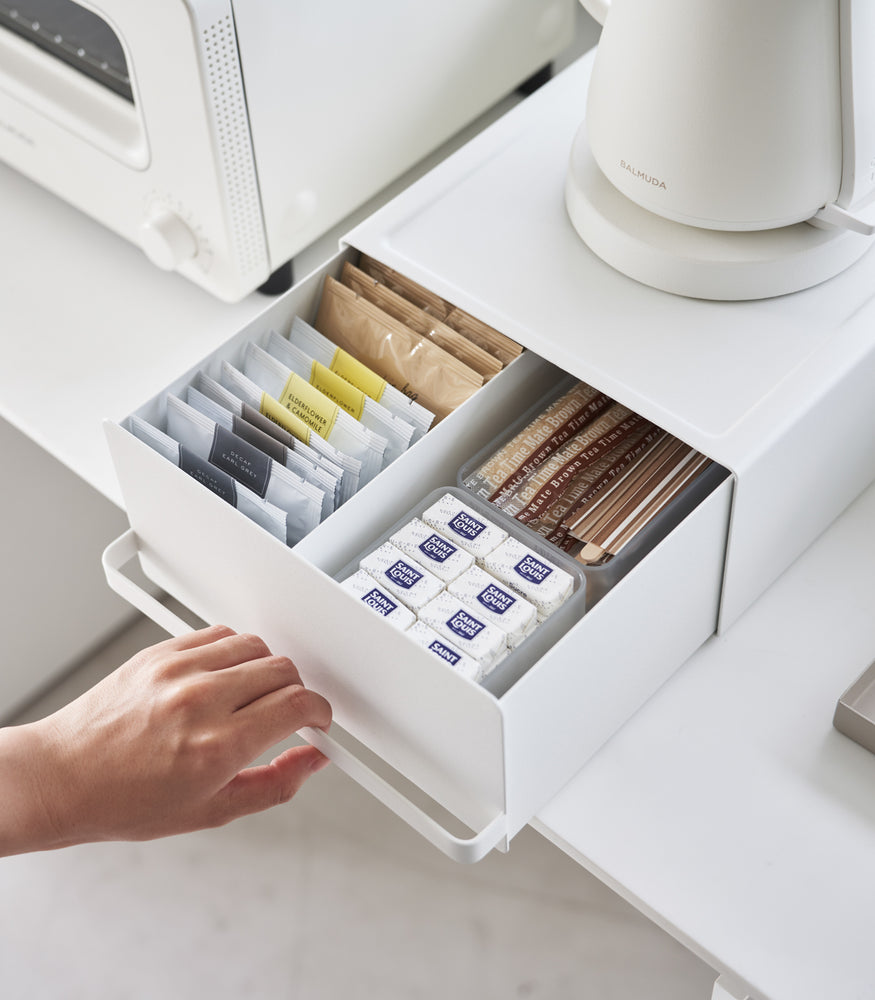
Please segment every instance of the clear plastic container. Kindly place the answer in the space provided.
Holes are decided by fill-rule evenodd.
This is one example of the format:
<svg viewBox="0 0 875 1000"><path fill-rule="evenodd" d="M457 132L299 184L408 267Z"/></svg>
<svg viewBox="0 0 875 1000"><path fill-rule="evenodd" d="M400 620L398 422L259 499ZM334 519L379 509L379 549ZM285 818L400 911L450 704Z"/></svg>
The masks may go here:
<svg viewBox="0 0 875 1000"><path fill-rule="evenodd" d="M459 488L464 491L471 502L482 504L493 520L500 516L506 520L513 522L525 543L533 547L538 542L545 546L545 556L563 555L584 574L587 584L587 606L592 607L602 598L724 480L730 474L725 468L713 462L613 556L603 563L595 565L582 564L573 559L525 524L503 513L498 507L475 495L466 482L478 468L536 418L552 403L580 380L568 374L548 393L516 419L509 421L505 429L460 467L457 479Z"/></svg>
<svg viewBox="0 0 875 1000"><path fill-rule="evenodd" d="M414 518L418 518L445 494L450 494L488 521L499 526L530 549L537 555L568 573L572 578L572 592L562 605L540 624L499 662L479 683L497 697L501 696L571 628L578 622L585 612L587 603L587 581L583 567L573 559L509 516L457 486L446 486L432 491L363 550L334 577L340 582L355 573L361 560L385 543L395 533Z"/></svg>

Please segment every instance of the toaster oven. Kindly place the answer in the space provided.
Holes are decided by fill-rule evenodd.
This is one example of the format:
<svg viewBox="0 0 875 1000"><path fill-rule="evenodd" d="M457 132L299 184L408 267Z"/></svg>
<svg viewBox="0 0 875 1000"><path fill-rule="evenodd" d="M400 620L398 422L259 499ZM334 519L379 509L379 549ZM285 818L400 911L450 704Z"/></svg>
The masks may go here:
<svg viewBox="0 0 875 1000"><path fill-rule="evenodd" d="M135 244L158 266L178 272L223 300L234 302L258 287L281 287L296 254L487 108L543 71L572 38L575 0L449 0L432 6L389 0L367 5L349 0L324 0L319 4L270 0L152 0L146 5L117 0L0 0L0 158Z"/></svg>

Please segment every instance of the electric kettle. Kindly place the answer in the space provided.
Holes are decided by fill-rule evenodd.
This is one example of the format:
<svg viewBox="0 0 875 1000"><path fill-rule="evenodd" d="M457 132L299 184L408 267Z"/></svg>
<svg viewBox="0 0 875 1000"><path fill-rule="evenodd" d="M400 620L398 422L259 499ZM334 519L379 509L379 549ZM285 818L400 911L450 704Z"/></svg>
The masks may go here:
<svg viewBox="0 0 875 1000"><path fill-rule="evenodd" d="M742 299L779 295L814 285L844 270L866 252L875 238L875 0L580 0L603 27L588 90L585 119L574 141L566 184L566 207L577 232L597 255L632 278L665 290L699 298Z"/></svg>

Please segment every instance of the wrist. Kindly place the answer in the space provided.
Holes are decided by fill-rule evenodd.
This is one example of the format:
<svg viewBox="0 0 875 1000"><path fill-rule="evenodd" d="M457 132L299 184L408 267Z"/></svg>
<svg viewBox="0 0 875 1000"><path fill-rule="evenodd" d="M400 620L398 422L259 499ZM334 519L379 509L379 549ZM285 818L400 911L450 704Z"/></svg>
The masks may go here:
<svg viewBox="0 0 875 1000"><path fill-rule="evenodd" d="M4 856L68 846L76 841L63 830L57 818L56 805L50 776L59 774L54 762L55 752L47 721L43 721L0 730L0 856Z"/></svg>

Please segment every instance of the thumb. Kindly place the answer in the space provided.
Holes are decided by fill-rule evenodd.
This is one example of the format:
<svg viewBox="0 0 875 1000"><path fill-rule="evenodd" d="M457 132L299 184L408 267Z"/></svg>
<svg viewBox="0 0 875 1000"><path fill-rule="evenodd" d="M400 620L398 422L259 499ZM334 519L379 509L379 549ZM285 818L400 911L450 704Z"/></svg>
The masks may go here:
<svg viewBox="0 0 875 1000"><path fill-rule="evenodd" d="M330 759L308 744L287 749L267 765L255 766L243 770L216 795L213 801L217 823L222 824L241 816L259 812L288 801L294 796L310 775L330 764Z"/></svg>

